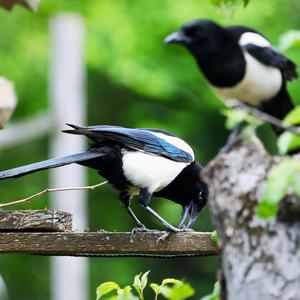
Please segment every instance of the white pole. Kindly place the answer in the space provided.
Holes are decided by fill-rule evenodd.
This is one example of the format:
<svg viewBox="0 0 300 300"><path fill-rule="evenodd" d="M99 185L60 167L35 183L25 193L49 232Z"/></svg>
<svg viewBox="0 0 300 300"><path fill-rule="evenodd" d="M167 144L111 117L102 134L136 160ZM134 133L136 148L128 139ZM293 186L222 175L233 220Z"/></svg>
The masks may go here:
<svg viewBox="0 0 300 300"><path fill-rule="evenodd" d="M84 37L84 25L82 19L77 14L69 13L64 13L54 17L50 23L51 41L50 84L51 112L55 129L55 133L53 136L50 147L50 156L54 157L82 151L84 148L84 141L81 137L60 133L61 129L66 128L65 123L84 124L86 115L85 102L85 73L83 49ZM68 299L77 300L84 300L88 299L87 285L87 261L83 258L65 258L55 257L51 259L52 285L52 300L64 300ZM87 216L86 195L86 191L72 191L67 193L56 193L51 196L51 200L52 206L56 209L67 211L74 215L74 222L73 227L77 230L83 230L87 223L86 216ZM55 169L50 174L50 187L56 187L81 186L85 185L85 168L75 165Z"/></svg>

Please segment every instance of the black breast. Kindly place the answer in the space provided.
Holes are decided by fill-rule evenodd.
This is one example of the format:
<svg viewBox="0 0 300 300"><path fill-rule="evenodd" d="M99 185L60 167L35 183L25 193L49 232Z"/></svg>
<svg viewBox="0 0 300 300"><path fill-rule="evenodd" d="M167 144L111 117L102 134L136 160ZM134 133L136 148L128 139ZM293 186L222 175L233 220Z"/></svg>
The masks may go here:
<svg viewBox="0 0 300 300"><path fill-rule="evenodd" d="M200 192L207 193L207 186L205 182L201 178L202 167L195 160L193 163L184 168L181 172L170 184L160 191L153 194L156 196L166 198L171 200L184 206L188 204L198 196Z"/></svg>
<svg viewBox="0 0 300 300"><path fill-rule="evenodd" d="M217 55L208 60L197 60L198 65L211 85L222 88L228 87L232 87L239 83L243 78L245 74L246 68L246 62L242 51L238 45L233 47L229 47L224 49L220 49Z"/></svg>

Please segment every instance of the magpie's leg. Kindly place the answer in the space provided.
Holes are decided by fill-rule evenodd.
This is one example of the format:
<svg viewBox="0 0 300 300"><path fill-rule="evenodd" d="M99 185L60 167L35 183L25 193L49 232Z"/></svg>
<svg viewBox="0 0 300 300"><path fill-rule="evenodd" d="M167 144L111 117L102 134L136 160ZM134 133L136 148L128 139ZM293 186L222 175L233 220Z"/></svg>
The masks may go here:
<svg viewBox="0 0 300 300"><path fill-rule="evenodd" d="M182 230L184 230L188 227L184 223L188 215L189 211L189 205L185 206L184 206L180 217L178 229L179 227ZM157 239L156 243L158 244L165 241L169 238L173 231L167 230L164 234Z"/></svg>
<svg viewBox="0 0 300 300"><path fill-rule="evenodd" d="M246 123L247 122L243 121L239 123L238 124L230 133L225 145L220 149L219 154L226 153L227 153L232 149L235 144L240 138L243 130L246 125Z"/></svg>
<svg viewBox="0 0 300 300"><path fill-rule="evenodd" d="M189 209L189 205L185 205L187 206L184 206L180 217L179 226L177 227L181 228L185 228L187 226L184 223L188 215Z"/></svg>
<svg viewBox="0 0 300 300"><path fill-rule="evenodd" d="M134 221L136 225L131 231L130 238L130 242L133 242L133 239L136 233L139 232L144 232L151 231L150 229L146 228L144 224L138 219L130 207L130 197L127 192L123 192L123 191L119 194L119 198L124 205L125 208L128 213L132 218Z"/></svg>
<svg viewBox="0 0 300 300"><path fill-rule="evenodd" d="M127 192L122 192L124 191L120 192L119 197L120 200L123 204L126 210L130 216L131 216L135 223L138 228L146 228L143 223L139 220L131 209L130 206L130 197Z"/></svg>
<svg viewBox="0 0 300 300"><path fill-rule="evenodd" d="M166 229L172 232L177 232L181 231L181 230L173 226L164 219L157 213L151 208L149 206L150 201L151 197L151 193L149 192L147 188L142 188L141 190L140 188L139 201L139 202L145 210L153 216L158 220L164 225Z"/></svg>

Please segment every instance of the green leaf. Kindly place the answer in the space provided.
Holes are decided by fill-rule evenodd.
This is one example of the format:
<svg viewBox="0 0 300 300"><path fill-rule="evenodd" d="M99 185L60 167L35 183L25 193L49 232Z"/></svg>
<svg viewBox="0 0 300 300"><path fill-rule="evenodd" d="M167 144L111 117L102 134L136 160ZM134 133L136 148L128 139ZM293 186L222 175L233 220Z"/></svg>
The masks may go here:
<svg viewBox="0 0 300 300"><path fill-rule="evenodd" d="M163 286L167 284L182 284L182 281L175 279L171 278L166 278L168 279L164 279L162 282L161 286Z"/></svg>
<svg viewBox="0 0 300 300"><path fill-rule="evenodd" d="M279 202L284 198L288 191L295 192L295 186L300 184L299 180L300 170L300 162L290 159L286 159L279 164L271 168L268 175L264 190L263 196L258 206L258 216L265 218L271 218L277 213L278 209Z"/></svg>
<svg viewBox="0 0 300 300"><path fill-rule="evenodd" d="M219 243L218 236L216 230L214 230L211 235L211 240L213 245L217 247L219 247Z"/></svg>
<svg viewBox="0 0 300 300"><path fill-rule="evenodd" d="M254 117L250 115L246 112L240 109L226 109L222 111L222 114L227 117L226 118L225 124L226 128L230 130L233 129L239 124L244 121L245 121L249 124L255 127L261 125L262 123L261 121Z"/></svg>
<svg viewBox="0 0 300 300"><path fill-rule="evenodd" d="M141 289L141 284L142 286L140 279L140 277L142 273L139 274L134 277L134 281L133 285L135 289L139 292Z"/></svg>
<svg viewBox="0 0 300 300"><path fill-rule="evenodd" d="M249 4L250 0L210 0L210 3L213 5L218 6L222 6L226 7L226 6L230 7L234 5L237 5L241 3L245 6L243 7L245 7Z"/></svg>
<svg viewBox="0 0 300 300"><path fill-rule="evenodd" d="M290 111L285 117L283 121L285 125L299 125L300 123L300 106L297 106Z"/></svg>
<svg viewBox="0 0 300 300"><path fill-rule="evenodd" d="M142 291L146 286L148 281L148 275L150 271L149 269L148 271L143 274L141 278L141 287Z"/></svg>
<svg viewBox="0 0 300 300"><path fill-rule="evenodd" d="M193 288L187 283L183 283L181 282L180 284L176 284L173 286L172 287L164 286L161 288L161 292L165 298L172 300L183 300L188 298L194 295L195 292Z"/></svg>
<svg viewBox="0 0 300 300"><path fill-rule="evenodd" d="M283 155L284 155L291 151L296 150L300 148L300 136L287 131L285 132L284 132L278 137L277 142L277 146L280 154Z"/></svg>
<svg viewBox="0 0 300 300"><path fill-rule="evenodd" d="M300 48L300 30L290 30L285 33L279 38L279 44L278 46L281 51L285 51L289 50L293 48Z"/></svg>
<svg viewBox="0 0 300 300"><path fill-rule="evenodd" d="M207 295L201 298L200 300L219 300L220 298L219 299L220 291L220 284L218 280L216 283L215 281L214 288L212 294Z"/></svg>
<svg viewBox="0 0 300 300"><path fill-rule="evenodd" d="M217 281L216 283L215 281L214 289L212 295L213 298L210 300L218 300L219 298L220 293L221 289L219 281Z"/></svg>
<svg viewBox="0 0 300 300"><path fill-rule="evenodd" d="M143 292L143 291L147 284L148 280L147 278L150 271L151 270L149 270L142 275L142 273L139 274L135 276L133 285L137 292L140 298L140 299L144 299Z"/></svg>
<svg viewBox="0 0 300 300"><path fill-rule="evenodd" d="M120 289L119 285L117 283L113 282L106 282L99 285L96 291L96 296L97 296L96 300L98 300L103 296L114 290L116 290Z"/></svg>
<svg viewBox="0 0 300 300"><path fill-rule="evenodd" d="M150 286L152 288L156 295L159 294L160 290L160 286L159 285L155 283L151 283Z"/></svg>
<svg viewBox="0 0 300 300"><path fill-rule="evenodd" d="M129 286L124 287L123 289L119 289L118 291L118 295L117 300L138 300L139 298L135 296L131 293L132 288Z"/></svg>

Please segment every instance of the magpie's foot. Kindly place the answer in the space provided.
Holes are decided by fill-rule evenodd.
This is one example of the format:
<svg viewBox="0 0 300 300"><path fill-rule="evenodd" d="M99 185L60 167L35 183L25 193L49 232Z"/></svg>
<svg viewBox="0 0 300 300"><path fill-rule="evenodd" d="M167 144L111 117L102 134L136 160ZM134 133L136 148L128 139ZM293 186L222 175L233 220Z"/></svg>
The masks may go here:
<svg viewBox="0 0 300 300"><path fill-rule="evenodd" d="M184 228L181 228L181 232L194 232L194 229L193 229L189 227L185 226Z"/></svg>
<svg viewBox="0 0 300 300"><path fill-rule="evenodd" d="M158 243L162 243L164 242L170 237L172 233L175 233L172 231L168 230L156 240L156 245L160 244Z"/></svg>
<svg viewBox="0 0 300 300"><path fill-rule="evenodd" d="M135 235L138 233L143 232L152 232L157 230L155 230L146 228L145 226L138 226L140 227L136 227L131 230L130 237L130 242L133 243Z"/></svg>
<svg viewBox="0 0 300 300"><path fill-rule="evenodd" d="M164 234L157 239L156 243L157 245L162 242L162 243L166 241L172 234L175 234L181 232L194 232L194 230L188 227L184 224L185 225L181 225L180 228L176 228L176 230L172 231L171 230L167 230Z"/></svg>

